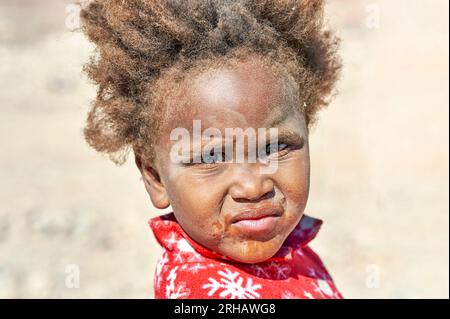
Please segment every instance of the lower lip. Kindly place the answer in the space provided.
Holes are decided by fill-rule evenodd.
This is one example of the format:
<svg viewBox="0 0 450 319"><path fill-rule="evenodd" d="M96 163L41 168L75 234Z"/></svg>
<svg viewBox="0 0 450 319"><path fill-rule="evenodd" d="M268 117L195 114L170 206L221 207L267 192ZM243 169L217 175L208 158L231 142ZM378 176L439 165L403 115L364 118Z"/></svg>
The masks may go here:
<svg viewBox="0 0 450 319"><path fill-rule="evenodd" d="M280 217L278 216L268 216L258 219L247 219L238 221L232 224L232 225L238 229L243 233L251 235L266 235L275 229L277 222Z"/></svg>

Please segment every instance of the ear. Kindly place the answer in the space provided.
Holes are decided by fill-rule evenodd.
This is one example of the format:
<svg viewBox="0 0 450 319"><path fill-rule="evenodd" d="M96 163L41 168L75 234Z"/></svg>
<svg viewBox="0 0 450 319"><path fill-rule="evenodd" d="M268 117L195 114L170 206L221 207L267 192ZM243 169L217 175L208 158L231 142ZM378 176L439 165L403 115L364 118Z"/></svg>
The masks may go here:
<svg viewBox="0 0 450 319"><path fill-rule="evenodd" d="M144 184L147 191L153 204L156 208L163 209L167 208L170 204L169 198L165 187L162 183L159 175L155 168L150 165L146 165L138 153L135 153L135 162L138 168L141 173Z"/></svg>

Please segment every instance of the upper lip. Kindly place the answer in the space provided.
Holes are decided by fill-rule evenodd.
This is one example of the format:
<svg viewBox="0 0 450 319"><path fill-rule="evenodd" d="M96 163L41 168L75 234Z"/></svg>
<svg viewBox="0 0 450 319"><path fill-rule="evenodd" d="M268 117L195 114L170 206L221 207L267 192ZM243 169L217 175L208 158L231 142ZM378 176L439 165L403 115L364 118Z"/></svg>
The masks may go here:
<svg viewBox="0 0 450 319"><path fill-rule="evenodd" d="M242 220L246 220L257 219L269 216L281 216L283 212L282 207L278 205L264 205L266 206L250 207L245 209L234 215L231 219L230 223L234 223Z"/></svg>

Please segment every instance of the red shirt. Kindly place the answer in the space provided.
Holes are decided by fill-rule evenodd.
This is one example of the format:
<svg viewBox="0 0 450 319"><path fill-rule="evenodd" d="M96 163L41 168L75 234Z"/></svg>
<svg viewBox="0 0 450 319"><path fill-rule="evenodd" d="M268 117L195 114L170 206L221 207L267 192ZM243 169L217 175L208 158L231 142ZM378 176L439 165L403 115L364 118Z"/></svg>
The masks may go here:
<svg viewBox="0 0 450 319"><path fill-rule="evenodd" d="M149 224L158 242L165 249L157 264L154 283L155 298L162 299L194 298L196 299L213 298L246 299L314 298L342 298L321 260L307 244L315 237L323 221L305 215L285 241L283 245L276 255L266 261L254 264L248 264L237 262L208 249L197 243L186 234L176 220L174 214L170 213L150 220Z"/></svg>

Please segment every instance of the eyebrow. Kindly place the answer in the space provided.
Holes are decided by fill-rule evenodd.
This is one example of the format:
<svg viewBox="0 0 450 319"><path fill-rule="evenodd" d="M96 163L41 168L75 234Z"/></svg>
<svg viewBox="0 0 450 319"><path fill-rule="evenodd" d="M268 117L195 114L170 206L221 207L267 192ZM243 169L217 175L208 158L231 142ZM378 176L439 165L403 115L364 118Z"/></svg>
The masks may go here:
<svg viewBox="0 0 450 319"><path fill-rule="evenodd" d="M277 139L294 144L296 143L303 145L305 138L294 130L288 126L281 125L288 119L288 113L284 112L275 117L272 121L269 126L266 127L267 137L270 141L270 128L276 128L278 133ZM211 136L208 138L213 139L206 142L201 139L201 147L203 147L205 143L212 143L213 146L220 143L223 143L227 144L226 136L216 137ZM232 143L236 142L234 137ZM191 148L191 154L194 152ZM221 144L219 145L225 145Z"/></svg>
<svg viewBox="0 0 450 319"><path fill-rule="evenodd" d="M284 111L280 113L279 113L275 116L273 116L271 120L267 126L269 128L277 128L278 130L278 140L283 140L287 142L293 143L297 143L303 145L304 141L304 137L293 130L289 128L285 128L283 124L288 118L290 114L289 113L289 112Z"/></svg>
<svg viewBox="0 0 450 319"><path fill-rule="evenodd" d="M280 114L276 114L278 115L274 117L267 127L276 127L283 123L287 118L288 116L288 112L283 112Z"/></svg>
<svg viewBox="0 0 450 319"><path fill-rule="evenodd" d="M283 129L283 128L279 130L278 135L278 141L286 142L290 144L297 144L301 146L303 145L305 140L304 139L301 135L294 131L289 129Z"/></svg>

